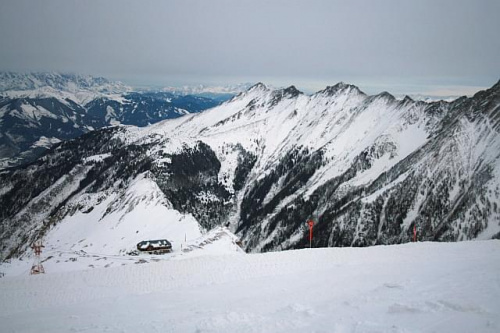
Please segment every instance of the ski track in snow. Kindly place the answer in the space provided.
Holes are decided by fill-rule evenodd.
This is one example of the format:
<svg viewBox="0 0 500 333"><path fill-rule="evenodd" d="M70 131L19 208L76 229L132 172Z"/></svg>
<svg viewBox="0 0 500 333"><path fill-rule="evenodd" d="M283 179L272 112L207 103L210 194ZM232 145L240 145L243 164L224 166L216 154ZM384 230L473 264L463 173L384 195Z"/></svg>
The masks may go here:
<svg viewBox="0 0 500 333"><path fill-rule="evenodd" d="M337 248L302 250L250 255L214 255L176 260L166 260L155 263L85 271L50 273L34 276L0 278L0 321L3 332L288 332L499 332L500 325L500 240L452 243L421 243L363 248Z"/></svg>

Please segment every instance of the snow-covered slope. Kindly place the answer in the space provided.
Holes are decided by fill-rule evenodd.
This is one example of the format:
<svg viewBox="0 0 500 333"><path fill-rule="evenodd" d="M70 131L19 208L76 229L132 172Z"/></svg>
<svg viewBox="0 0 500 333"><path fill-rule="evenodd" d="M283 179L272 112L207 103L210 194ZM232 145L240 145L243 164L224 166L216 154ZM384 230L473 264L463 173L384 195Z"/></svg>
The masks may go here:
<svg viewBox="0 0 500 333"><path fill-rule="evenodd" d="M137 176L131 183L126 190L119 194L110 192L108 196L100 194L94 195L90 194L85 197L77 199L82 211L78 211L73 215L68 215L52 229L45 240L45 248L70 251L83 251L89 253L97 253L107 255L116 255L136 251L135 245L143 240L160 239L168 238L172 242L174 251L178 251L182 241L195 239L201 236L198 222L190 215L184 215L173 209L171 204L165 197L154 181L150 179L149 172ZM71 201L66 205L72 205Z"/></svg>
<svg viewBox="0 0 500 333"><path fill-rule="evenodd" d="M452 241L498 237L500 232L500 135L500 83L471 97L448 102L427 103L409 98L398 100L388 93L368 96L352 85L340 83L308 96L292 87L275 91L260 83L223 104L199 114L191 114L145 127L117 127L100 130L61 144L32 165L0 173L2 226L2 257L18 257L32 240L49 235L60 222L78 216L89 216L95 204L85 205L86 197L115 195L122 198L138 176L147 172L152 183L156 184L173 210L185 215L191 214L204 231L224 224L243 239L246 251L265 251L298 248L308 245L305 221L312 218L315 222L313 245L318 246L361 246L409 242L415 229L420 240ZM69 178L76 180L64 194L57 184L66 184ZM57 200L49 202L46 190ZM39 205L40 195L48 204ZM106 156L97 162L92 156Z"/></svg>
<svg viewBox="0 0 500 333"><path fill-rule="evenodd" d="M274 253L188 258L184 260L163 260L146 264L58 273L49 271L44 275L0 278L0 319L2 331L9 332L166 332L375 332L451 332L455 333L484 332L498 332L500 328L500 265L500 240L453 243L419 243L365 248L307 249Z"/></svg>

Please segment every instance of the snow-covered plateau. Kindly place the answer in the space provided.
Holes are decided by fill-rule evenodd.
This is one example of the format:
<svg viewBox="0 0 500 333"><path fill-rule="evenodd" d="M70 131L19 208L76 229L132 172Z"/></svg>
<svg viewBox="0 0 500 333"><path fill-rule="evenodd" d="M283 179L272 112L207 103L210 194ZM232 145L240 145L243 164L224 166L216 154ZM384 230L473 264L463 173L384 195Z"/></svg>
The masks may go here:
<svg viewBox="0 0 500 333"><path fill-rule="evenodd" d="M59 265L48 265L46 274L29 276L25 271L19 276L6 276L0 279L0 331L5 332L299 332L499 332L500 325L500 240L447 243L423 242L363 248L334 248L306 249L258 254L246 254L236 249L227 230L219 228L220 237L208 245L176 257L136 257L128 264L122 265L128 257L100 259L117 264L107 268L67 269L88 257L73 254L75 260ZM198 251L205 255L188 256Z"/></svg>

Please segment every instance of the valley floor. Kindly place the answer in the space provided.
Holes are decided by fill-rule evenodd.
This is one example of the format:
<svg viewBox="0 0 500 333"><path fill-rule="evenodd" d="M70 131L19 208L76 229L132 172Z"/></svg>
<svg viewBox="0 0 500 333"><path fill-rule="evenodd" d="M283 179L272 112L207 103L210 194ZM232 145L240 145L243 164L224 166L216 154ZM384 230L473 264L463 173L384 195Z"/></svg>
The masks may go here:
<svg viewBox="0 0 500 333"><path fill-rule="evenodd" d="M49 272L44 275L6 276L0 279L0 332L500 332L500 240L453 243L421 243L363 248L341 248L307 249L275 253L257 254L240 253L182 257L131 265L76 271Z"/></svg>

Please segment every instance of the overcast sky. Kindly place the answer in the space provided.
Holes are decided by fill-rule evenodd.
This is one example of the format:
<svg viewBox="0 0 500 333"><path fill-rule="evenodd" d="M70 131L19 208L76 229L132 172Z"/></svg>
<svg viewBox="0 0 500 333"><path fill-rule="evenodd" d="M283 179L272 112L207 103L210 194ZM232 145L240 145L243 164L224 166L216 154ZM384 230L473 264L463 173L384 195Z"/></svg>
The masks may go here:
<svg viewBox="0 0 500 333"><path fill-rule="evenodd" d="M355 84L370 94L386 90L393 93L464 94L492 85L500 79L500 0L494 0L351 0L347 1L325 0L178 0L104 1L44 0L0 0L0 70L21 71L58 71L97 75L119 80L132 85L175 85L200 83L217 84L261 81L278 86L293 84L306 91L314 91L341 81Z"/></svg>

